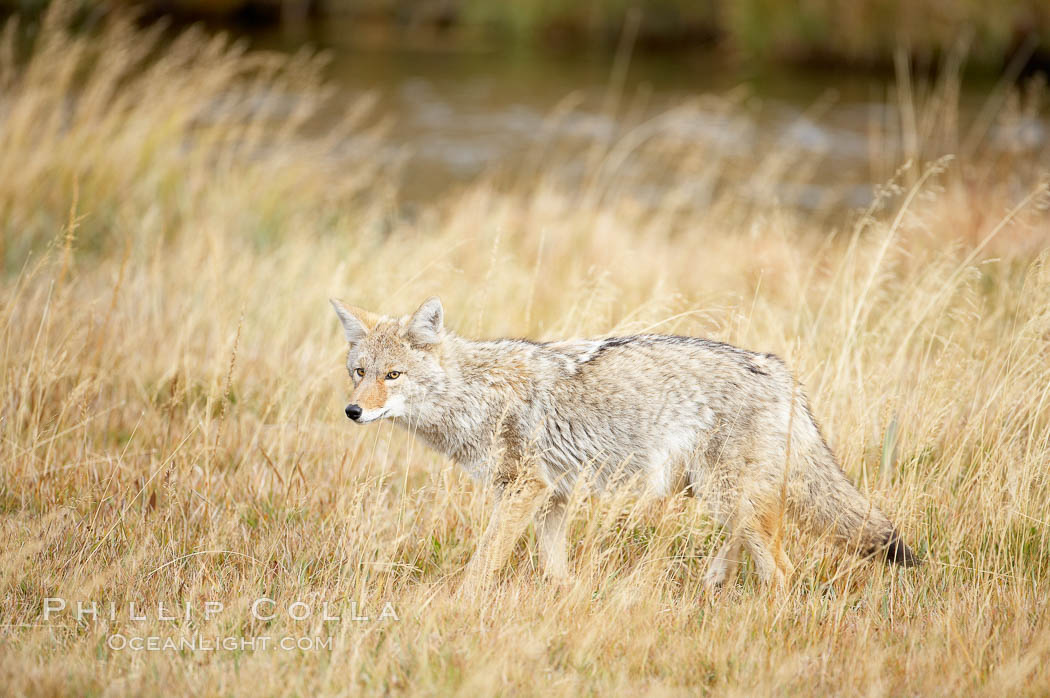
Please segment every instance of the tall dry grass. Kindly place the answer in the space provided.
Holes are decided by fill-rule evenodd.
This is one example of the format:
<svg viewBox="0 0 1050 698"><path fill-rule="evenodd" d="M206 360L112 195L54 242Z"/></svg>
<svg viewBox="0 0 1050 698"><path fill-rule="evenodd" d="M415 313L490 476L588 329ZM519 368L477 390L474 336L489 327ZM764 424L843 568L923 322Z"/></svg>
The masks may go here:
<svg viewBox="0 0 1050 698"><path fill-rule="evenodd" d="M714 144L675 129L700 103L563 163L556 147L508 184L482 180L412 218L401 215L376 116L360 103L342 128L308 137L302 128L323 101L315 63L247 53L204 34L169 42L119 22L90 38L70 36L54 8L27 62L0 82L0 203L5 271L0 288L0 527L0 685L13 694L82 694L631 693L1044 694L1050 684L1050 283L1045 146L992 147L1033 101L1006 99L960 158L943 159L968 131L952 124L950 90L908 91L895 120L875 141L886 146L899 136L929 162L900 170L871 208L832 228L826 211L798 212L775 205L776 185L820 165L785 148L773 150L750 172L727 175ZM719 532L687 498L658 503L615 496L576 503L570 530L575 583L555 588L539 580L532 539L520 546L498 587L481 605L458 601L455 583L487 519L486 494L449 463L386 424L351 429L341 412L346 391L341 334L325 300L335 294L383 311L404 312L432 292L443 295L451 327L465 334L548 337L653 330L700 334L782 354L794 365L846 470L897 522L928 563L907 572L858 561L807 538L790 536L788 552L798 569L787 592L769 596L748 580L714 598L699 583ZM113 651L106 644L114 636L332 637L332 648L309 651ZM249 606L258 597L343 608L343 622L253 619ZM44 621L46 597L117 605L116 621L78 622L69 611ZM631 162L665 156L670 186L655 198L638 194ZM192 621L159 621L157 602L194 608ZM349 621L351 601L362 604L371 621ZM200 615L208 600L227 607L208 621ZM149 609L147 622L130 620L127 604ZM400 619L377 619L386 602Z"/></svg>

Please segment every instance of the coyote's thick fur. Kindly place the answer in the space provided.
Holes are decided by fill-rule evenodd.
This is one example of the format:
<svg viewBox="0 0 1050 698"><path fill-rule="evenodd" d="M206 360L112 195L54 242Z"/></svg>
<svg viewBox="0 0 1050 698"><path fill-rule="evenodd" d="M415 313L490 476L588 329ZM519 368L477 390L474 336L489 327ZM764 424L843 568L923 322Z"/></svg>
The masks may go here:
<svg viewBox="0 0 1050 698"><path fill-rule="evenodd" d="M827 535L865 555L877 555L890 562L908 566L919 562L890 522L844 475L811 414L801 388L780 358L705 339L651 334L542 343L515 339L476 341L457 336L444 328L442 304L431 297L414 314L397 318L376 315L332 300L349 342L347 365L354 385L346 416L361 424L388 417L462 465L475 477L495 485L497 504L466 575L468 589L484 587L499 570L529 522L535 517L541 562L547 575L561 579L569 574L565 546L566 502L575 487L599 490L627 482L639 483L661 497L683 491L702 498L727 532L727 539L708 569L704 582L717 587L734 575L743 548L749 552L760 582L780 584L792 568L780 546L784 512L817 535Z"/></svg>

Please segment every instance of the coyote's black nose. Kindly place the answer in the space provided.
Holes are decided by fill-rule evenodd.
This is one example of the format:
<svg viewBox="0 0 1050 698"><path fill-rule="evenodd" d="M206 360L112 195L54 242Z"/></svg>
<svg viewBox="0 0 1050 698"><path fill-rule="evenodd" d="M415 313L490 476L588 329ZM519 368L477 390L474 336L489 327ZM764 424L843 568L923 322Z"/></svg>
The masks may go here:
<svg viewBox="0 0 1050 698"><path fill-rule="evenodd" d="M359 405L355 404L349 404L345 409L346 416L350 419L355 421L359 419L362 414L363 410Z"/></svg>

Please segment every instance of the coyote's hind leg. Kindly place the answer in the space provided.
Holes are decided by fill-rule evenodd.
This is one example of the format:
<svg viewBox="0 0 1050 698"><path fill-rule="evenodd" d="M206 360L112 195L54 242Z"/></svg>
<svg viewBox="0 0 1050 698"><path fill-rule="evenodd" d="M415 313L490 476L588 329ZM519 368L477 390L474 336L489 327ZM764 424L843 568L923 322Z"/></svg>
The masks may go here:
<svg viewBox="0 0 1050 698"><path fill-rule="evenodd" d="M716 590L732 579L737 573L742 552L741 540L735 531L729 530L726 541L711 560L704 577L704 585L711 590Z"/></svg>
<svg viewBox="0 0 1050 698"><path fill-rule="evenodd" d="M747 522L741 531L741 536L753 561L758 579L762 585L777 588L783 588L794 569L782 548L783 528L784 524L779 507L768 507L763 513Z"/></svg>
<svg viewBox="0 0 1050 698"><path fill-rule="evenodd" d="M704 577L704 583L710 589L715 589L725 584L737 573L744 549L751 557L759 583L765 586L781 587L794 570L782 547L783 528L782 507L779 496L772 492L754 491L740 498L730 511L715 509L715 516L722 521L727 531L726 541L712 560Z"/></svg>

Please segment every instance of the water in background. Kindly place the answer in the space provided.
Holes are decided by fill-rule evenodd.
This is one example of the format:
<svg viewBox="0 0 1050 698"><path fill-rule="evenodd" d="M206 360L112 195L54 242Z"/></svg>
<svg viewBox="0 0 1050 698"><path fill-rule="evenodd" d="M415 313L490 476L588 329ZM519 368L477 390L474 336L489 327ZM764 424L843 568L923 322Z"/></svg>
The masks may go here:
<svg viewBox="0 0 1050 698"><path fill-rule="evenodd" d="M409 203L424 203L484 174L513 173L537 165L537 159L559 159L571 170L576 159L580 170L595 163L587 161L588 145L644 141L656 133L665 140L657 158L640 151L617 160L618 175L633 177L635 194L660 197L678 147L683 153L701 143L720 168L737 170L755 178L754 196L775 196L782 204L813 209L835 206L859 207L871 200L873 187L886 180L901 162L899 121L892 76L784 68L751 75L733 66L720 51L706 50L634 55L625 61L607 53L557 53L526 46L457 38L430 30L416 33L331 20L294 31L258 31L248 35L253 47L291 52L305 45L325 51L331 60L327 76L346 100L367 92L378 96L378 114L389 119L389 158L402 160L403 198ZM977 116L993 84L966 84L958 98L962 121ZM1047 138L1047 122L1037 120L1021 124L1025 141L1042 150ZM774 176L792 185L769 192L757 178ZM689 177L688 167L672 176ZM804 171L794 172L793 166L805 162ZM703 198L703 186L694 193Z"/></svg>

